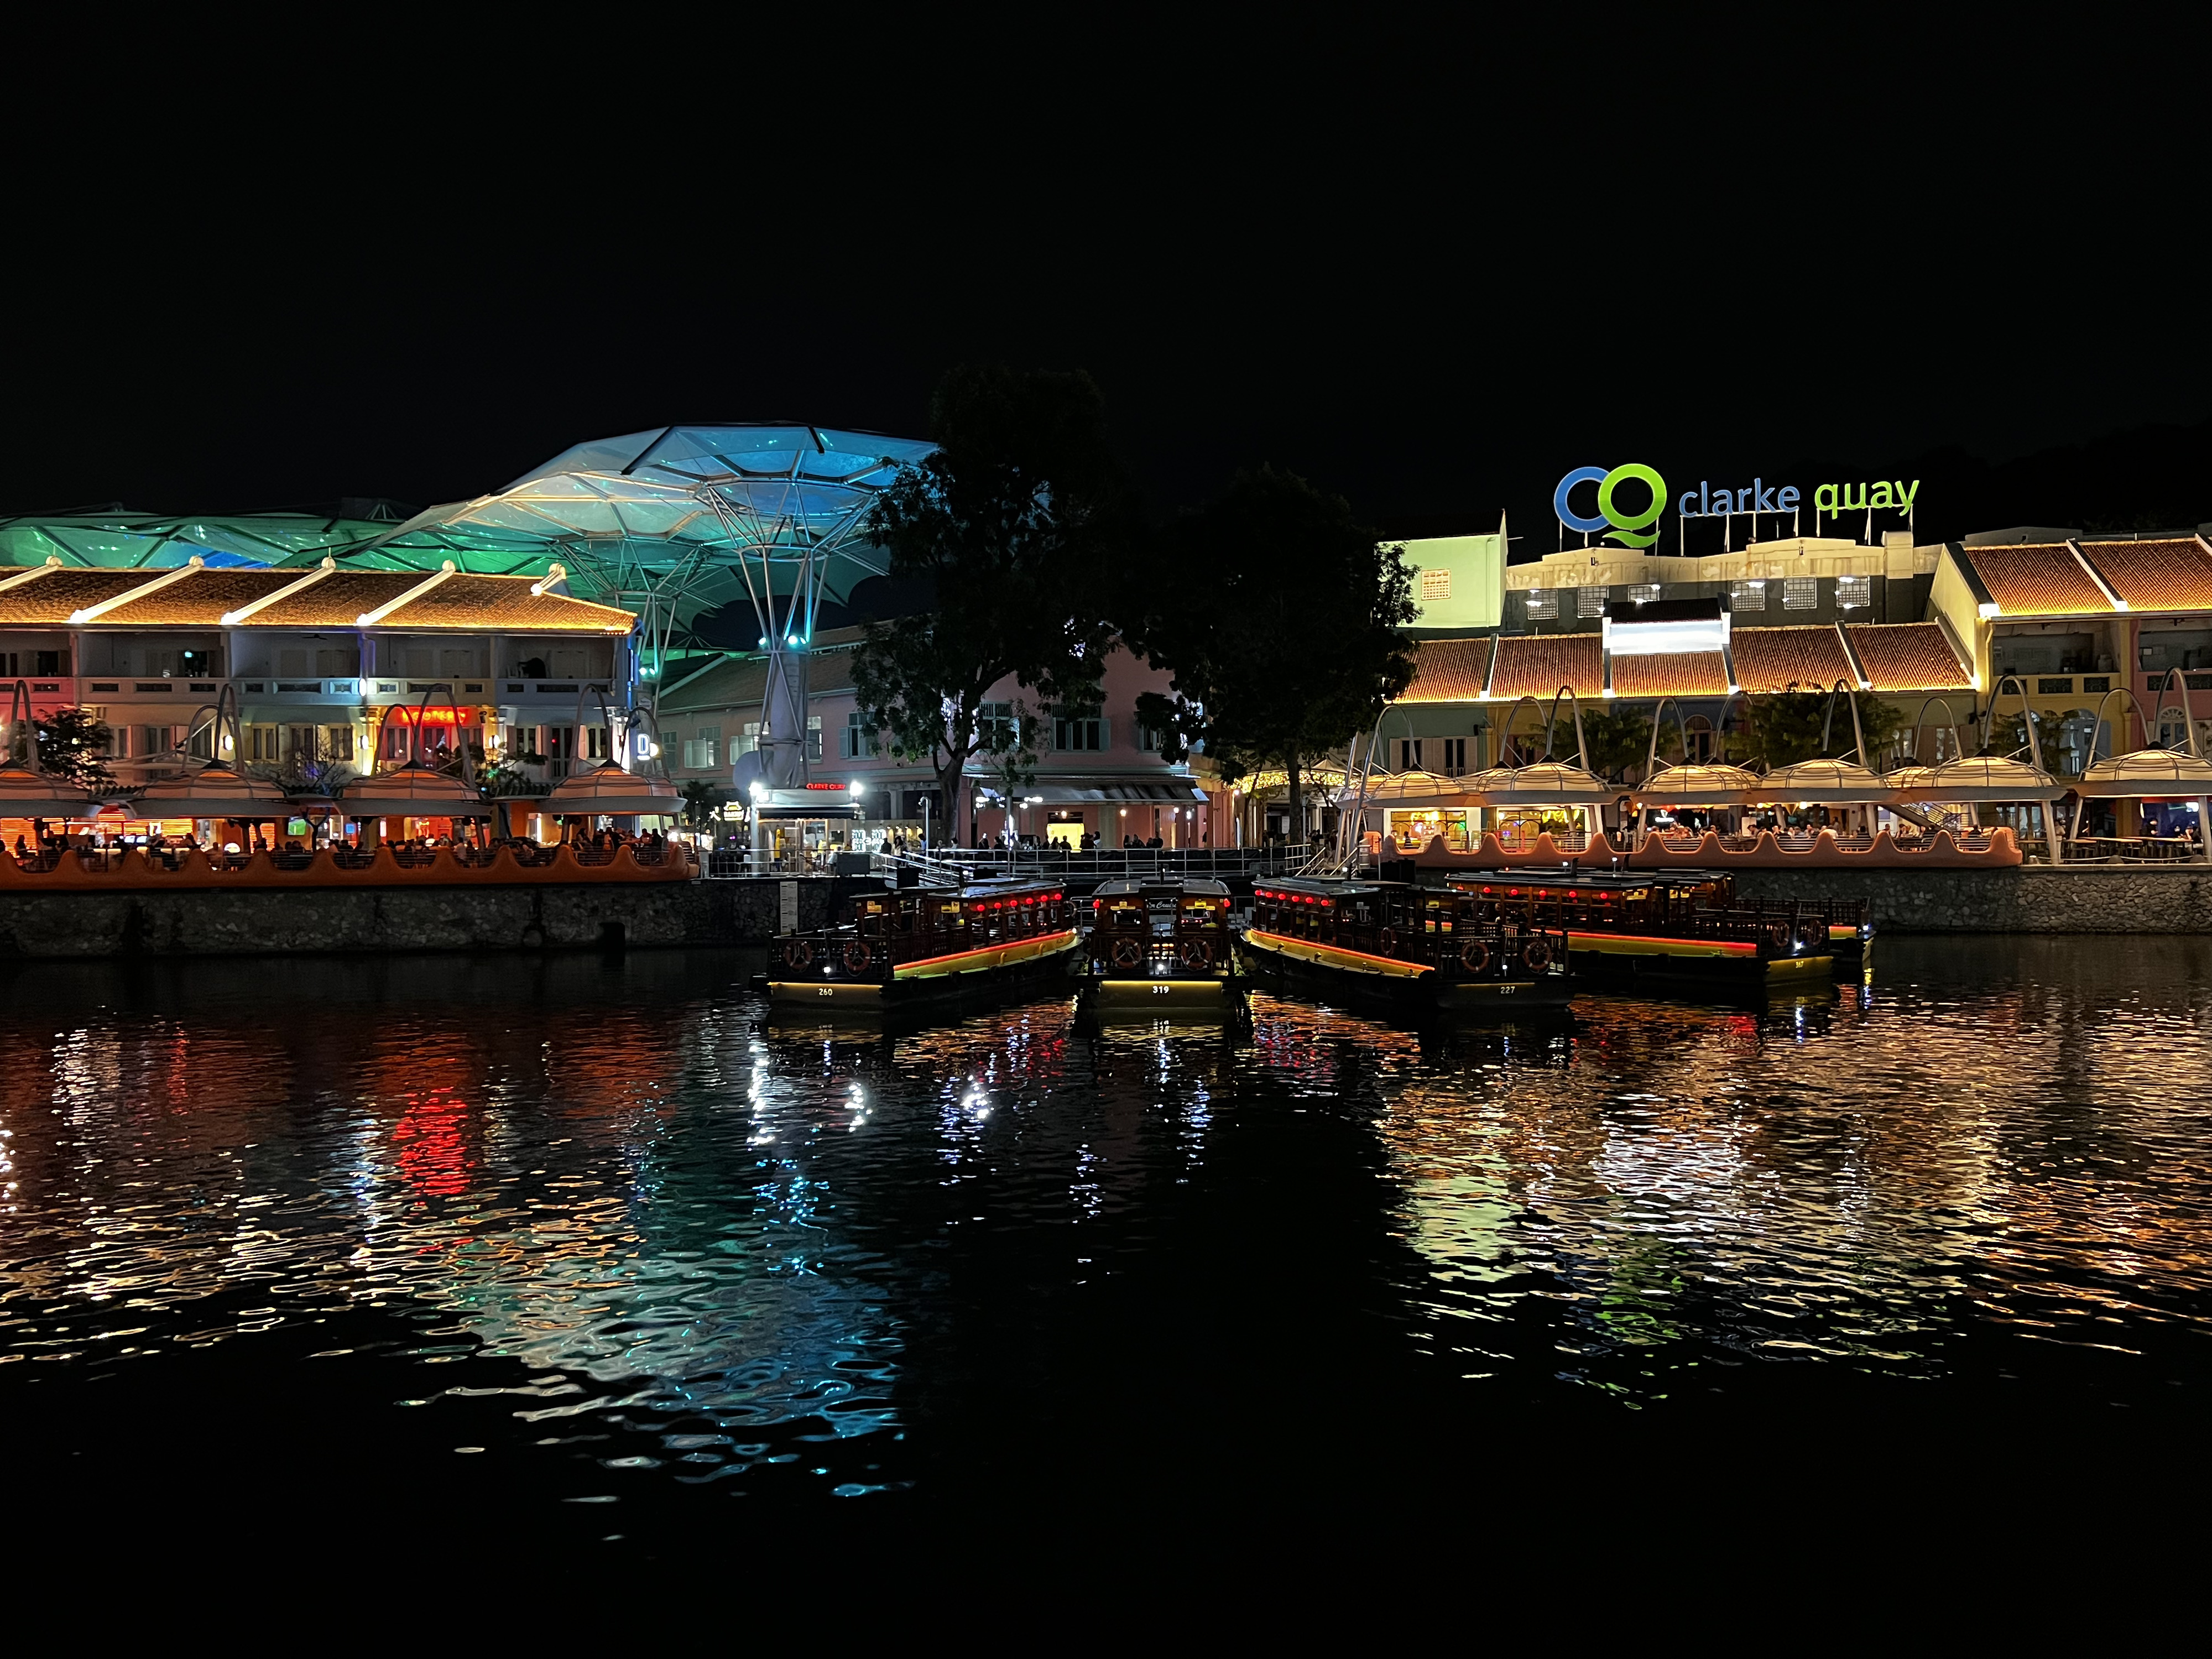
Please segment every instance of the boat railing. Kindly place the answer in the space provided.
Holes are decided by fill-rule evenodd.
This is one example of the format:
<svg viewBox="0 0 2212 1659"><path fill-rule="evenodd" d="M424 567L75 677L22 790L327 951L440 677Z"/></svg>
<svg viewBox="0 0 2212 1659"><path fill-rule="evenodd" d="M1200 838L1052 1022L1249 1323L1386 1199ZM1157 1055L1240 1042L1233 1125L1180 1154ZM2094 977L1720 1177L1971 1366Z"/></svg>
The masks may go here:
<svg viewBox="0 0 2212 1659"><path fill-rule="evenodd" d="M947 879L966 880L1013 874L1085 879L1200 878L1237 879L1294 873L1306 866L1315 849L1300 844L1256 848L1103 848L1087 851L1038 848L932 848L927 853L875 854L879 868L913 867Z"/></svg>

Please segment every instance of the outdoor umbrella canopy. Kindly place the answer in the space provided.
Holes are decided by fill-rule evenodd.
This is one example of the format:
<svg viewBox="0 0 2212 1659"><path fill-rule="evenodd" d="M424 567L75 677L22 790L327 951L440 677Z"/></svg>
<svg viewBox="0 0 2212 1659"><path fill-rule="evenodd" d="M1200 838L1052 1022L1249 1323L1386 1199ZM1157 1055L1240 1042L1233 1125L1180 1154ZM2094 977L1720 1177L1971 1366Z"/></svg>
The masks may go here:
<svg viewBox="0 0 2212 1659"><path fill-rule="evenodd" d="M340 799L345 817L356 820L386 817L490 817L494 807L473 787L455 776L423 767L408 766L362 778L345 787Z"/></svg>
<svg viewBox="0 0 2212 1659"><path fill-rule="evenodd" d="M1367 805L1406 807L1422 805L1457 805L1467 804L1466 781L1416 770L1386 775L1370 783L1364 798ZM1340 801L1354 798L1359 793L1348 786L1339 793Z"/></svg>
<svg viewBox="0 0 2212 1659"><path fill-rule="evenodd" d="M0 767L0 817L92 817L96 810L88 790L63 780L49 777L17 764Z"/></svg>
<svg viewBox="0 0 2212 1659"><path fill-rule="evenodd" d="M1929 769L1926 781L1910 787L1910 799L1945 804L1988 804L2054 801L2065 793L2065 786L2039 768L2015 759L1984 756L1959 759ZM1905 788L1892 775L1893 787Z"/></svg>
<svg viewBox="0 0 2212 1659"><path fill-rule="evenodd" d="M1469 803L1489 806L1595 805L1612 800L1619 792L1601 779L1580 766L1560 761L1539 761L1519 768L1493 769L1469 781L1469 793L1481 798Z"/></svg>
<svg viewBox="0 0 2212 1659"><path fill-rule="evenodd" d="M147 787L136 799L133 811L143 818L264 820L289 817L291 809L282 790L273 784L246 776L218 762L207 766L197 774L161 780Z"/></svg>
<svg viewBox="0 0 2212 1659"><path fill-rule="evenodd" d="M1633 805L1639 809L1654 806L1721 807L1745 805L1759 785L1759 777L1742 768L1723 763L1693 763L1661 768L1630 794Z"/></svg>
<svg viewBox="0 0 2212 1659"><path fill-rule="evenodd" d="M2081 797L2104 799L2144 797L2203 797L2212 795L2212 763L2178 750L2147 749L2091 763L2073 788Z"/></svg>
<svg viewBox="0 0 2212 1659"><path fill-rule="evenodd" d="M1895 785L1861 765L1843 760L1823 758L1802 762L1771 771L1756 781L1749 798L1756 803L1842 805L1890 805L1895 799Z"/></svg>
<svg viewBox="0 0 2212 1659"><path fill-rule="evenodd" d="M556 787L536 809L551 817L619 816L666 816L681 814L684 802L672 783L636 775L607 762L582 773L573 774Z"/></svg>

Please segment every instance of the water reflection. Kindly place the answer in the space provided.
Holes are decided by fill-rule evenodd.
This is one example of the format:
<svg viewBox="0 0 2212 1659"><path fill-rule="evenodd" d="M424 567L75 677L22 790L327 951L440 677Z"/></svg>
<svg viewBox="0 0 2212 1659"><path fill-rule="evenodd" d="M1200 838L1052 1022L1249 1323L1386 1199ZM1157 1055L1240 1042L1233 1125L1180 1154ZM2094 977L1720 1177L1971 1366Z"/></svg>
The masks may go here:
<svg viewBox="0 0 2212 1659"><path fill-rule="evenodd" d="M680 1486L866 1493L1131 1454L1182 1461L1274 1421L1413 1410L1481 1416L1494 1384L1659 1407L1686 1386L1774 1394L1814 1373L1936 1382L2089 1375L2114 1399L2195 1380L2185 1339L2206 1334L2212 1141L2197 1103L2212 1075L2212 953L2197 941L1883 941L1863 982L1759 1009L1585 997L1571 1020L1421 1031L1260 996L1247 1023L1083 1024L1064 1000L912 1031L765 1023L727 957L637 957L625 962L209 964L137 974L71 967L12 978L0 1023L0 1389L135 1362L159 1390L326 1388L291 1360L407 1365L405 1403L431 1444L448 1419L547 1468L550 1495L635 1501Z"/></svg>

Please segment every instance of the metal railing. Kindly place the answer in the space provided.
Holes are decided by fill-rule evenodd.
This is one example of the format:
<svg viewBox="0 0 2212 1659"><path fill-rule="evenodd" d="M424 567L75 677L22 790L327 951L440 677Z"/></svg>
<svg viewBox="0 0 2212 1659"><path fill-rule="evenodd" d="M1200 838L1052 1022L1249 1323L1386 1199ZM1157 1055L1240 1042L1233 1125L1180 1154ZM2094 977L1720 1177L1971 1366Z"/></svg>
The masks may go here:
<svg viewBox="0 0 2212 1659"><path fill-rule="evenodd" d="M1297 872L1310 862L1314 848L1302 845L1237 848L1101 848L1085 852L1039 848L933 848L927 853L876 854L872 862L877 872L889 873L903 867L916 870L926 884L945 884L1012 875L1091 880L1208 878L1234 880Z"/></svg>

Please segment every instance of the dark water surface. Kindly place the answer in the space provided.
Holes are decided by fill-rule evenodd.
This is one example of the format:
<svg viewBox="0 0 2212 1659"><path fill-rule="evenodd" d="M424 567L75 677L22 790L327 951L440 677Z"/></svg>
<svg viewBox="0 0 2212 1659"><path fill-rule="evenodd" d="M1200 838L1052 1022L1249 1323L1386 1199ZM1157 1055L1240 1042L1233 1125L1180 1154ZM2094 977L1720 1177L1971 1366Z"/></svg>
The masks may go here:
<svg viewBox="0 0 2212 1659"><path fill-rule="evenodd" d="M1262 997L1248 1030L1084 1029L1056 1002L899 1035L766 1023L732 953L529 961L439 957L15 969L0 1026L0 1420L15 1485L106 1505L383 1501L582 1540L702 1538L762 1508L1054 1497L1148 1501L1458 1479L1534 1440L1608 1445L1855 1425L1885 1444L1897 1433L2038 1435L2110 1419L2190 1437L2212 1379L2212 947L2195 939L1881 940L1865 984L1760 1009L1583 998L1571 1023L1423 1034Z"/></svg>

